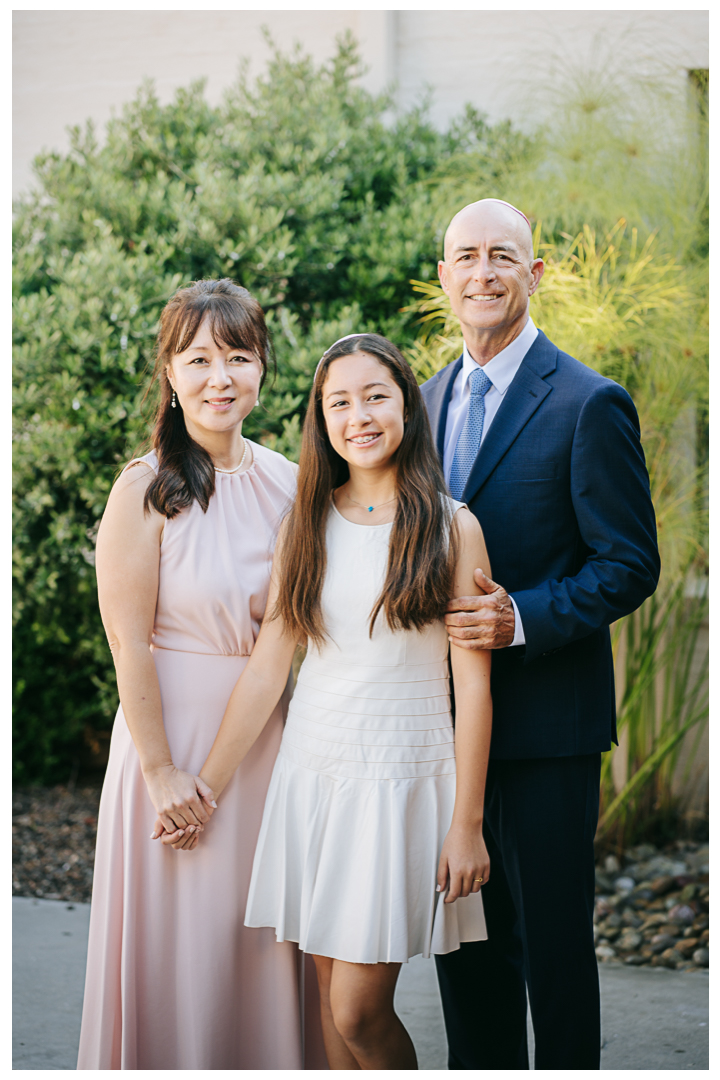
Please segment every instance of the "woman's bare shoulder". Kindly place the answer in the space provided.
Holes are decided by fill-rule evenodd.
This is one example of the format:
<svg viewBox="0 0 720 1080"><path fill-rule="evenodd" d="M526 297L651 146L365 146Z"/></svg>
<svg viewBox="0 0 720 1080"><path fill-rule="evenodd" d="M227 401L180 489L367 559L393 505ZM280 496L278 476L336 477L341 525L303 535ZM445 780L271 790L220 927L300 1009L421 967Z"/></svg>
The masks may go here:
<svg viewBox="0 0 720 1080"><path fill-rule="evenodd" d="M144 500L145 492L156 476L156 472L150 463L142 459L137 459L126 466L114 482L110 497L137 498Z"/></svg>
<svg viewBox="0 0 720 1080"><path fill-rule="evenodd" d="M159 533L165 522L165 517L152 507L145 507L146 491L156 476L156 471L152 461L141 458L129 463L115 481L110 494L103 519L106 533L109 526L124 529L130 528Z"/></svg>

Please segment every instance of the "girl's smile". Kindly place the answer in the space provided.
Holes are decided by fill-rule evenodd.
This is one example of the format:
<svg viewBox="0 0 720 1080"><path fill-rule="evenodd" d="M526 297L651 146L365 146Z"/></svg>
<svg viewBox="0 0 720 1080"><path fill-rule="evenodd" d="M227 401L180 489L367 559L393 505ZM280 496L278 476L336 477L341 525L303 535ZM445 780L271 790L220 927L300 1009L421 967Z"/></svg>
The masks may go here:
<svg viewBox="0 0 720 1080"><path fill-rule="evenodd" d="M378 432L374 432L372 433L365 433L348 439L347 441L352 443L356 446L368 446L375 443L380 438L382 433Z"/></svg>

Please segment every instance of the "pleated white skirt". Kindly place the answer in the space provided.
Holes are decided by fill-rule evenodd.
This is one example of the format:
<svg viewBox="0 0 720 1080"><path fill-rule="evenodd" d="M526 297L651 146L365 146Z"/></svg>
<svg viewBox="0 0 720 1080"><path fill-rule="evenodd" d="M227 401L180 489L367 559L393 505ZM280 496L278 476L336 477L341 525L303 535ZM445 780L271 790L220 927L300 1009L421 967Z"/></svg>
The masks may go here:
<svg viewBox="0 0 720 1080"><path fill-rule="evenodd" d="M296 941L303 951L356 963L405 962L412 956L451 952L463 942L487 938L480 892L447 905L435 890L440 851L451 822L455 795L455 759L446 661L380 666L347 663L336 654L331 659L311 650L302 667L270 785L253 865L245 922L248 927L273 927L278 941Z"/></svg>

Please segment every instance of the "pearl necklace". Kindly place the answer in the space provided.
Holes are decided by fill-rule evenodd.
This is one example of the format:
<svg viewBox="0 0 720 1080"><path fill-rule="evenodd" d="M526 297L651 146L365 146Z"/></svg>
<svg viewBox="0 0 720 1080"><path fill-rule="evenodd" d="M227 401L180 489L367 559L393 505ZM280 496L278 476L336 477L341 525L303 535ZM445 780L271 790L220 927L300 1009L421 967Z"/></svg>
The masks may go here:
<svg viewBox="0 0 720 1080"><path fill-rule="evenodd" d="M222 469L215 466L215 471L218 472L228 474L234 474L240 470L245 462L248 450L248 441L244 438L244 451L242 457L238 466L231 470Z"/></svg>

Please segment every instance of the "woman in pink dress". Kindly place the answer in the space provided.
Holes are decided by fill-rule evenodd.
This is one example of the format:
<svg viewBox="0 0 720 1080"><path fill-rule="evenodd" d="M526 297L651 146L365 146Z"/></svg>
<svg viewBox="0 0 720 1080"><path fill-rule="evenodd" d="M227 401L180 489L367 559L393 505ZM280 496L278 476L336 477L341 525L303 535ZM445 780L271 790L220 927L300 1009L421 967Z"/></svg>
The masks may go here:
<svg viewBox="0 0 720 1080"><path fill-rule="evenodd" d="M272 930L244 928L243 915L266 792L282 734L287 692L255 747L221 795L221 812L203 843L183 852L151 841L156 817L169 829L202 830L216 806L212 790L196 776L213 743L231 693L251 653L266 604L272 556L278 527L294 496L296 467L279 455L242 437L242 422L254 406L267 371L269 342L262 310L247 291L227 280L199 282L178 292L163 310L155 370L162 389L151 453L128 464L113 488L98 536L97 569L100 608L116 667L120 699L100 807L79 1069L293 1069L325 1067L316 1007L314 970L304 975L302 957L293 943L277 944Z"/></svg>

